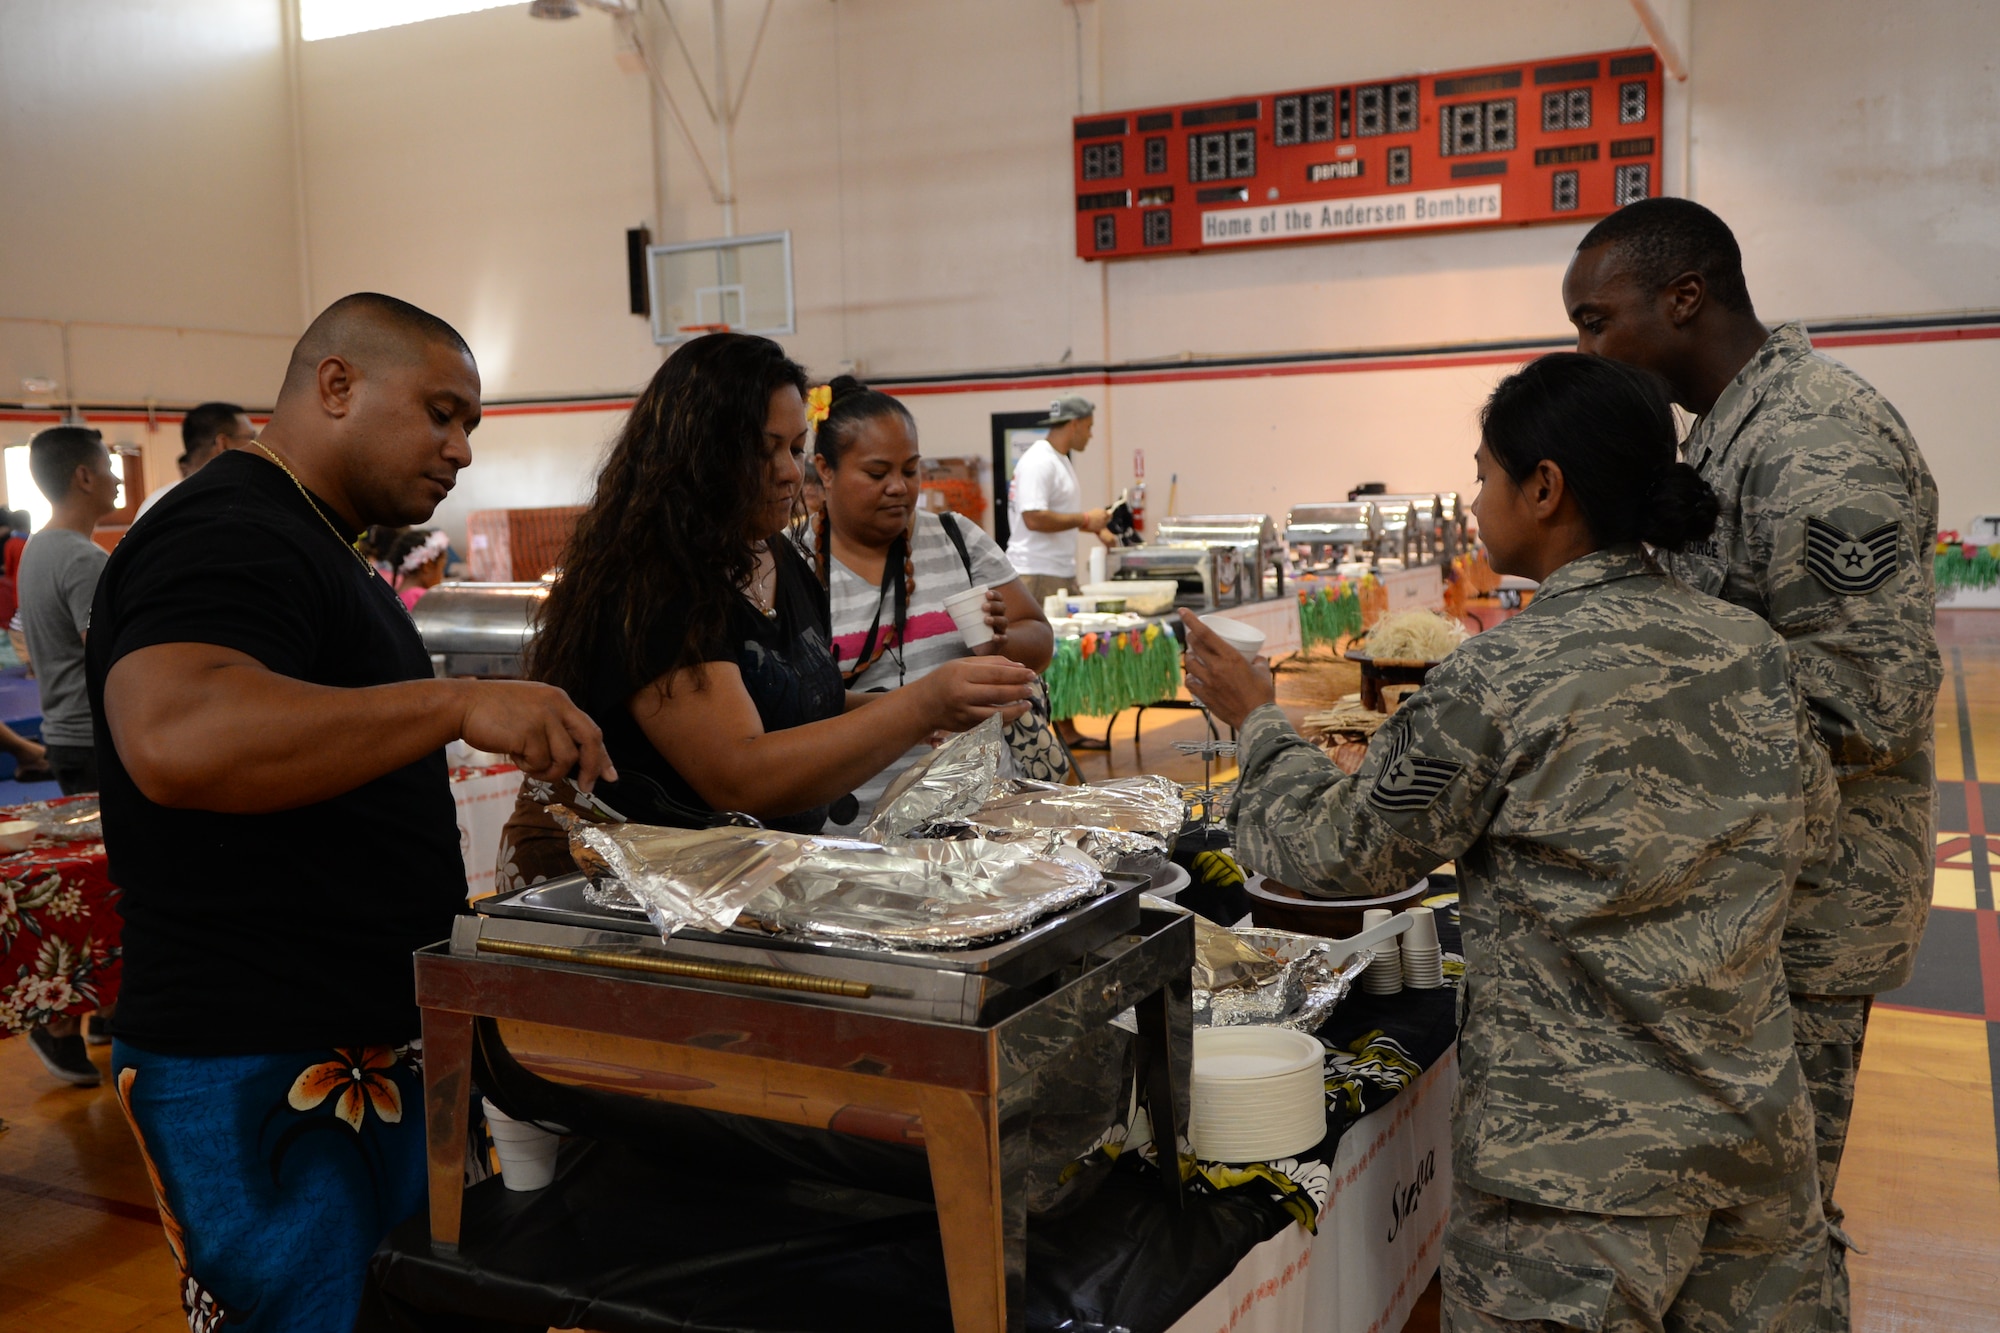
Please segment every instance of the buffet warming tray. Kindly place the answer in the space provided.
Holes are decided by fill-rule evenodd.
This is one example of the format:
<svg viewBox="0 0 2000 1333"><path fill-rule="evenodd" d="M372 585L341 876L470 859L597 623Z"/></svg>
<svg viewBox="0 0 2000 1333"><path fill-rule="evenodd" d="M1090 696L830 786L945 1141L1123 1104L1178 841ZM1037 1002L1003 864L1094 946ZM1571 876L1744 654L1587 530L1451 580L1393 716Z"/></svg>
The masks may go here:
<svg viewBox="0 0 2000 1333"><path fill-rule="evenodd" d="M478 918L461 918L453 943L454 954L478 953L482 939L567 949L612 949L662 957L766 968L863 984L875 989L871 996L797 993L799 1002L893 1014L939 1022L972 1023L1074 960L1137 928L1140 892L1150 884L1148 876L1106 872L1107 890L1097 897L1037 922L1029 930L983 947L932 951L872 949L769 934L748 928L715 933L687 928L663 941L643 909L592 902L586 877L580 874L481 900L475 906Z"/></svg>
<svg viewBox="0 0 2000 1333"><path fill-rule="evenodd" d="M1046 1144L1074 1162L1125 1108L1081 1092L1122 1067L1118 1030L1133 1031L1134 1078L1159 1142L1178 1143L1186 1132L1192 1025L1193 917L1139 906L1141 877L1112 874L1104 895L985 948L929 953L860 950L730 931L717 935L683 932L665 940L638 914L590 902L579 877L489 899L456 921L451 938L415 954L416 999L422 1012L431 1245L450 1252L460 1241L475 1032L497 1043L521 1069L553 1084L903 1143L926 1153L936 1202L954 1327L962 1333L1011 1333L1024 1327L1027 1216ZM1163 1200L1179 1205L1178 1172L1158 1172Z"/></svg>
<svg viewBox="0 0 2000 1333"><path fill-rule="evenodd" d="M523 658L535 632L535 620L550 588L548 582L486 583L447 581L433 588L420 599L411 613L438 677L519 678L523 673Z"/></svg>

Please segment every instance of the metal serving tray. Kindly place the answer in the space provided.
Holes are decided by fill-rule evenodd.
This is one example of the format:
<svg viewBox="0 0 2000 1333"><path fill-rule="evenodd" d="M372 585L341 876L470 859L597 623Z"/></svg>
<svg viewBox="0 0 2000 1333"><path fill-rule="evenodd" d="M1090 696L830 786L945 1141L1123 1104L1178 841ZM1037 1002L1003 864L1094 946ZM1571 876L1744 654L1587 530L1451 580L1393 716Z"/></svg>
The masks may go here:
<svg viewBox="0 0 2000 1333"><path fill-rule="evenodd" d="M803 974L872 983L881 993L866 999L825 996L798 997L806 1001L962 1023L974 1022L1003 991L1031 986L1138 928L1140 892L1150 883L1146 876L1107 871L1108 889L1101 896L1045 919L1024 932L981 948L931 951L867 949L771 935L748 929L719 933L684 930L663 941L643 911L596 905L585 897L586 878L582 874L483 900L474 906L482 918L475 937L565 947L635 949L672 957L766 967Z"/></svg>

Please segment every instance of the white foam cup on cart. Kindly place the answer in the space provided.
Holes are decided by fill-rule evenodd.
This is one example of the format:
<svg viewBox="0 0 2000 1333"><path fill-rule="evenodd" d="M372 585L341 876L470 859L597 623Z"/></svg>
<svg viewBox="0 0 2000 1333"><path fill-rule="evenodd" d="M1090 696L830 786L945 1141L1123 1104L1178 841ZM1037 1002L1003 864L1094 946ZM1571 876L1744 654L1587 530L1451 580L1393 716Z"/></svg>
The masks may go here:
<svg viewBox="0 0 2000 1333"><path fill-rule="evenodd" d="M1228 617L1215 614L1199 616L1200 622L1221 637L1247 659L1254 660L1266 643L1266 636L1264 632L1248 624Z"/></svg>
<svg viewBox="0 0 2000 1333"><path fill-rule="evenodd" d="M1419 906L1407 909L1412 923L1402 937L1402 968L1405 984L1412 988L1434 989L1442 986L1442 955L1433 909Z"/></svg>
<svg viewBox="0 0 2000 1333"><path fill-rule="evenodd" d="M985 610L988 588L982 585L946 599L945 608L952 617L966 646L974 650L992 641L994 634L986 619Z"/></svg>
<svg viewBox="0 0 2000 1333"><path fill-rule="evenodd" d="M1393 936L1368 946L1374 954L1374 960L1360 977L1363 990L1369 993L1383 995L1399 993L1403 988L1403 956L1401 948L1401 937ZM1366 930L1390 920L1394 914L1386 909L1367 909L1363 916L1363 929Z"/></svg>
<svg viewBox="0 0 2000 1333"><path fill-rule="evenodd" d="M558 1133L537 1123L516 1120L508 1116L489 1100L482 1098L482 1105L499 1164L504 1186L511 1191L534 1191L546 1187L553 1179L561 1139Z"/></svg>

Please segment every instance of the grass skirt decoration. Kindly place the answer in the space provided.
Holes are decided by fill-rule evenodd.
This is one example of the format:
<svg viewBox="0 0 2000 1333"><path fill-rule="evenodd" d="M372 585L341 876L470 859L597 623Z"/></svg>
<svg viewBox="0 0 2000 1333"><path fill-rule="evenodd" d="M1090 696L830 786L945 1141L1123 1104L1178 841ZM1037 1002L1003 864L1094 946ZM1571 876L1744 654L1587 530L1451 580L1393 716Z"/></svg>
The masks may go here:
<svg viewBox="0 0 2000 1333"><path fill-rule="evenodd" d="M1362 585L1377 582L1371 574L1359 580L1339 579L1299 593L1301 640L1304 651L1310 651L1321 644L1334 649L1342 639L1356 637L1364 630Z"/></svg>
<svg viewBox="0 0 2000 1333"><path fill-rule="evenodd" d="M1960 544L1957 532L1939 533L1934 556L1936 590L1941 594L1962 589L1980 591L1992 589L2000 580L2000 544L1981 547L1969 542Z"/></svg>
<svg viewBox="0 0 2000 1333"><path fill-rule="evenodd" d="M1155 622L1137 629L1059 639L1046 676L1053 719L1081 716L1108 717L1128 708L1165 701L1178 695L1181 684L1180 657L1174 637Z"/></svg>

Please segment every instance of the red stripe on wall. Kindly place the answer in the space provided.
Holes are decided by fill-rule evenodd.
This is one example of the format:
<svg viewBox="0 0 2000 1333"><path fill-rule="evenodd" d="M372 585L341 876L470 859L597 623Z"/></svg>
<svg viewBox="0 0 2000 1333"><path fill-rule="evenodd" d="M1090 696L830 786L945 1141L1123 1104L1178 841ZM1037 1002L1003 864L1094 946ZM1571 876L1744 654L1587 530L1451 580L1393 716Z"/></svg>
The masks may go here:
<svg viewBox="0 0 2000 1333"><path fill-rule="evenodd" d="M1054 371L1022 379L973 374L947 381L900 382L891 377L876 381L873 387L902 396L1043 391L1092 387L1208 382L1247 379L1519 365L1553 348L1537 348L1500 351L1387 353L1322 360L1285 361L1205 367L1195 364L1146 370L1104 370ZM1822 349L2000 339L2000 325L1967 326L1832 333L1813 336L1814 345ZM528 400L490 403L483 412L488 417L628 412L636 399L631 395L581 401ZM64 414L43 409L0 408L0 419L59 424ZM85 408L86 419L114 423L146 422L149 415L127 409L95 411ZM185 412L162 410L150 418L159 424L179 423ZM262 424L267 414L252 414L252 420Z"/></svg>
<svg viewBox="0 0 2000 1333"><path fill-rule="evenodd" d="M1905 344L1963 340L1984 340L2000 338L2000 327L1980 326L1979 327L1833 334L1811 337L1815 348Z"/></svg>

